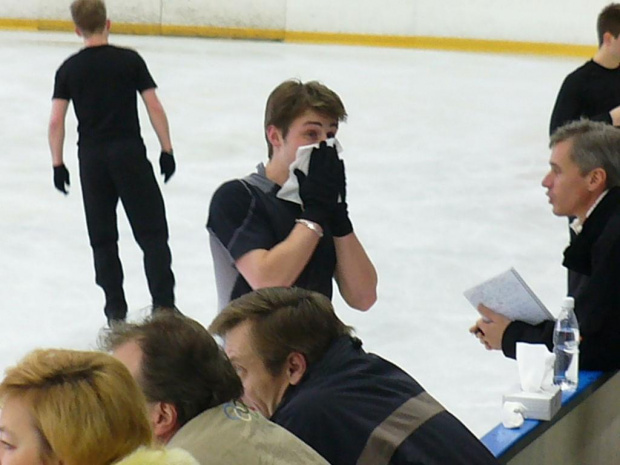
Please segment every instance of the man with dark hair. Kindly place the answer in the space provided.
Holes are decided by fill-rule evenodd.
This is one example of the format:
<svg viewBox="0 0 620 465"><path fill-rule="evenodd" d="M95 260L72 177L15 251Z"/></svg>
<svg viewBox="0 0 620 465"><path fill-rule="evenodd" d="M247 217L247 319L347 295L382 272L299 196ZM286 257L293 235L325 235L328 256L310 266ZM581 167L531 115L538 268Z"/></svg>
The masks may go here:
<svg viewBox="0 0 620 465"><path fill-rule="evenodd" d="M620 131L604 123L582 120L560 127L551 137L550 171L542 180L555 215L575 217L570 226L574 234L565 252L563 264L568 270L568 295L575 298L575 311L580 327L580 368L587 370L615 370L620 368L620 338L617 333L620 318ZM516 358L516 342L543 343L552 351L554 321L547 321L535 326L519 321L512 321L481 305L479 309L483 317L470 329L488 349L502 349L506 356Z"/></svg>
<svg viewBox="0 0 620 465"><path fill-rule="evenodd" d="M583 118L599 121L615 126L620 126L620 4L612 3L604 8L598 16L597 29L599 48L593 58L567 76L564 81L557 97L550 121L550 134L566 123Z"/></svg>
<svg viewBox="0 0 620 465"><path fill-rule="evenodd" d="M245 178L226 182L216 190L211 201L207 226L214 263L220 309L230 301L254 289L277 286L296 286L320 292L331 299L334 278L344 299L353 309L366 310L375 303L377 280L376 271L354 231L348 214L344 164L337 151L338 144L328 145L325 140L335 138L340 123L348 115L337 93L316 81L306 82L291 80L284 82L273 90L266 104L264 129L268 147L268 164L258 164L257 172ZM296 168L298 148L312 146L307 172ZM295 200L282 195L285 183L292 183Z"/></svg>
<svg viewBox="0 0 620 465"><path fill-rule="evenodd" d="M496 464L494 457L471 433L468 429L436 401L410 376L392 363L363 350L361 341L351 335L352 329L338 319L328 298L319 293L298 288L266 288L251 292L231 302L211 323L210 331L224 338L226 351L244 385L244 400L273 421L285 427L320 453L331 465L400 465L418 463L443 465L470 464Z"/></svg>
<svg viewBox="0 0 620 465"><path fill-rule="evenodd" d="M109 45L108 40L110 25L103 0L76 0L71 5L71 11L77 34L83 38L85 47L63 63L56 73L49 127L49 143L52 155L55 188L66 194L69 183L69 173L63 162L63 150L65 131L65 119L68 106L72 100L78 123L78 153L82 191L88 232L94 259L96 282L105 292L105 314L109 322L124 319L128 310L123 287L123 272L118 253L117 204L121 200L136 240L144 255L144 265L154 311L174 308L174 277L171 267L171 254L168 245L168 230L163 199L146 152L140 132L136 96L138 91L145 104L151 122L161 144L160 167L166 183L173 174L175 167L166 114L156 94L156 86L143 59L134 51Z"/></svg>
<svg viewBox="0 0 620 465"><path fill-rule="evenodd" d="M245 406L239 399L243 392L242 384L226 355L203 326L191 319L172 312L161 312L141 323L114 325L103 334L100 345L126 365L144 392L155 436L160 443L184 449L192 454L200 464L217 465L243 464L248 465L286 465L295 463L317 465L326 465L325 461L308 446L291 434Z"/></svg>

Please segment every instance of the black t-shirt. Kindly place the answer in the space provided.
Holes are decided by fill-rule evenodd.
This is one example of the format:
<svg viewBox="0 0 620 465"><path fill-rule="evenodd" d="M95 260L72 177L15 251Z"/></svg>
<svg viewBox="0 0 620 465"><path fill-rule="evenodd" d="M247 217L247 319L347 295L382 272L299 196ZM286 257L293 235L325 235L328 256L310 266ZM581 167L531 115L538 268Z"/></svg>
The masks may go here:
<svg viewBox="0 0 620 465"><path fill-rule="evenodd" d="M225 183L216 190L211 201L207 226L210 236L212 254L214 262L219 308L222 308L232 300L252 290L249 284L238 271L234 263L247 252L257 249L269 250L286 239L295 225L295 220L301 212L301 207L297 204L280 199L276 195L280 187L265 177L262 164L258 172L242 180L235 180ZM326 229L308 263L293 285L318 292L332 298L332 281L336 264L336 256L333 238Z"/></svg>
<svg viewBox="0 0 620 465"><path fill-rule="evenodd" d="M79 145L96 144L116 139L141 138L137 107L137 92L157 87L145 63L138 53L132 50L109 45L87 47L67 59L56 72L53 98L68 100L72 100L78 123Z"/></svg>
<svg viewBox="0 0 620 465"><path fill-rule="evenodd" d="M597 121L601 121L611 124L610 110L620 105L620 68L608 69L590 60L566 77L558 94L551 118L550 125L550 135L559 127L568 122L580 119L582 117Z"/></svg>

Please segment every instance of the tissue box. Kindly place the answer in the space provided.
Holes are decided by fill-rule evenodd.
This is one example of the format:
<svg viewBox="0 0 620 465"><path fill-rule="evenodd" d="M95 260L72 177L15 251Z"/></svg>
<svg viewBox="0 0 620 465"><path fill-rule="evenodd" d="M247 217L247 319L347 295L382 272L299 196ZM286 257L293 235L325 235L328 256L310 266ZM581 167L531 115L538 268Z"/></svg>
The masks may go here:
<svg viewBox="0 0 620 465"><path fill-rule="evenodd" d="M522 413L523 417L527 419L546 420L550 420L559 410L561 406L561 389L557 386L552 386L539 392L528 392L520 390L503 395L503 402L520 402L525 408Z"/></svg>

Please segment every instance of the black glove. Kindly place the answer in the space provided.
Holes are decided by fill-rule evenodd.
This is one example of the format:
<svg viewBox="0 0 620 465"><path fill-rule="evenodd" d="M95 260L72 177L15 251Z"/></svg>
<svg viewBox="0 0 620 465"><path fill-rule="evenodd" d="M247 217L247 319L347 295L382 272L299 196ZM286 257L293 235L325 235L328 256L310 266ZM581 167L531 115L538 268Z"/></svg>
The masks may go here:
<svg viewBox="0 0 620 465"><path fill-rule="evenodd" d="M294 172L299 182L299 194L303 204L303 211L300 217L317 223L324 228L331 217L336 206L338 195L338 171L339 161L336 149L328 146L323 140L318 148L314 148L311 154L307 176L298 168Z"/></svg>
<svg viewBox="0 0 620 465"><path fill-rule="evenodd" d="M164 182L167 183L174 173L176 168L176 163L172 151L168 152L162 151L160 155L159 161L160 169L161 174L164 175Z"/></svg>
<svg viewBox="0 0 620 465"><path fill-rule="evenodd" d="M61 165L53 167L53 179L56 190L57 189L65 194L69 194L65 186L70 186L70 178L69 173L67 169L63 163Z"/></svg>
<svg viewBox="0 0 620 465"><path fill-rule="evenodd" d="M338 162L338 193L340 198L332 214L330 226L334 237L343 237L353 232L353 227L348 214L348 206L346 202L346 179L344 161L339 159Z"/></svg>

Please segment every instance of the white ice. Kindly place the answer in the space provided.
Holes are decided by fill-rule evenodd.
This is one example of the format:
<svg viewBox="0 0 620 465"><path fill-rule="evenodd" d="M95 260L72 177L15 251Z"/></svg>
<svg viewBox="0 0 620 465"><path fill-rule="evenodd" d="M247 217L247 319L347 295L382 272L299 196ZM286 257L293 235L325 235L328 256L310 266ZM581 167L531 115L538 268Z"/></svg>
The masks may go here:
<svg viewBox="0 0 620 465"><path fill-rule="evenodd" d="M202 39L112 36L112 43L136 48L148 62L170 120L178 170L168 185L162 185L168 214L178 307L207 326L215 315L216 293L205 224L210 197L220 182L249 173L267 154L262 132L263 104L272 88L289 77L320 80L341 94L351 118L339 131L348 170L348 198L355 228L377 268L380 278L378 303L366 314L351 310L337 297L335 301L339 317L356 328L366 347L401 366L480 437L500 421L501 394L517 383L517 365L498 352L487 352L467 330L478 317L461 292L513 265L554 314L565 293L565 271L560 263L567 238L567 220L553 216L540 182L548 167L547 129L550 112L563 77L584 60L540 57ZM80 39L70 34L0 31L0 119L2 151L0 158L0 296L2 309L0 371L35 347L94 348L98 331L104 323L102 291L94 284L94 271L84 223L75 149L76 131L74 114L69 110L64 158L72 176L70 195L64 196L54 189L46 135L54 73L62 61L81 47ZM120 243L128 301L134 313L150 304L139 251L120 207ZM156 166L159 145L142 108L142 130L152 161Z"/></svg>

